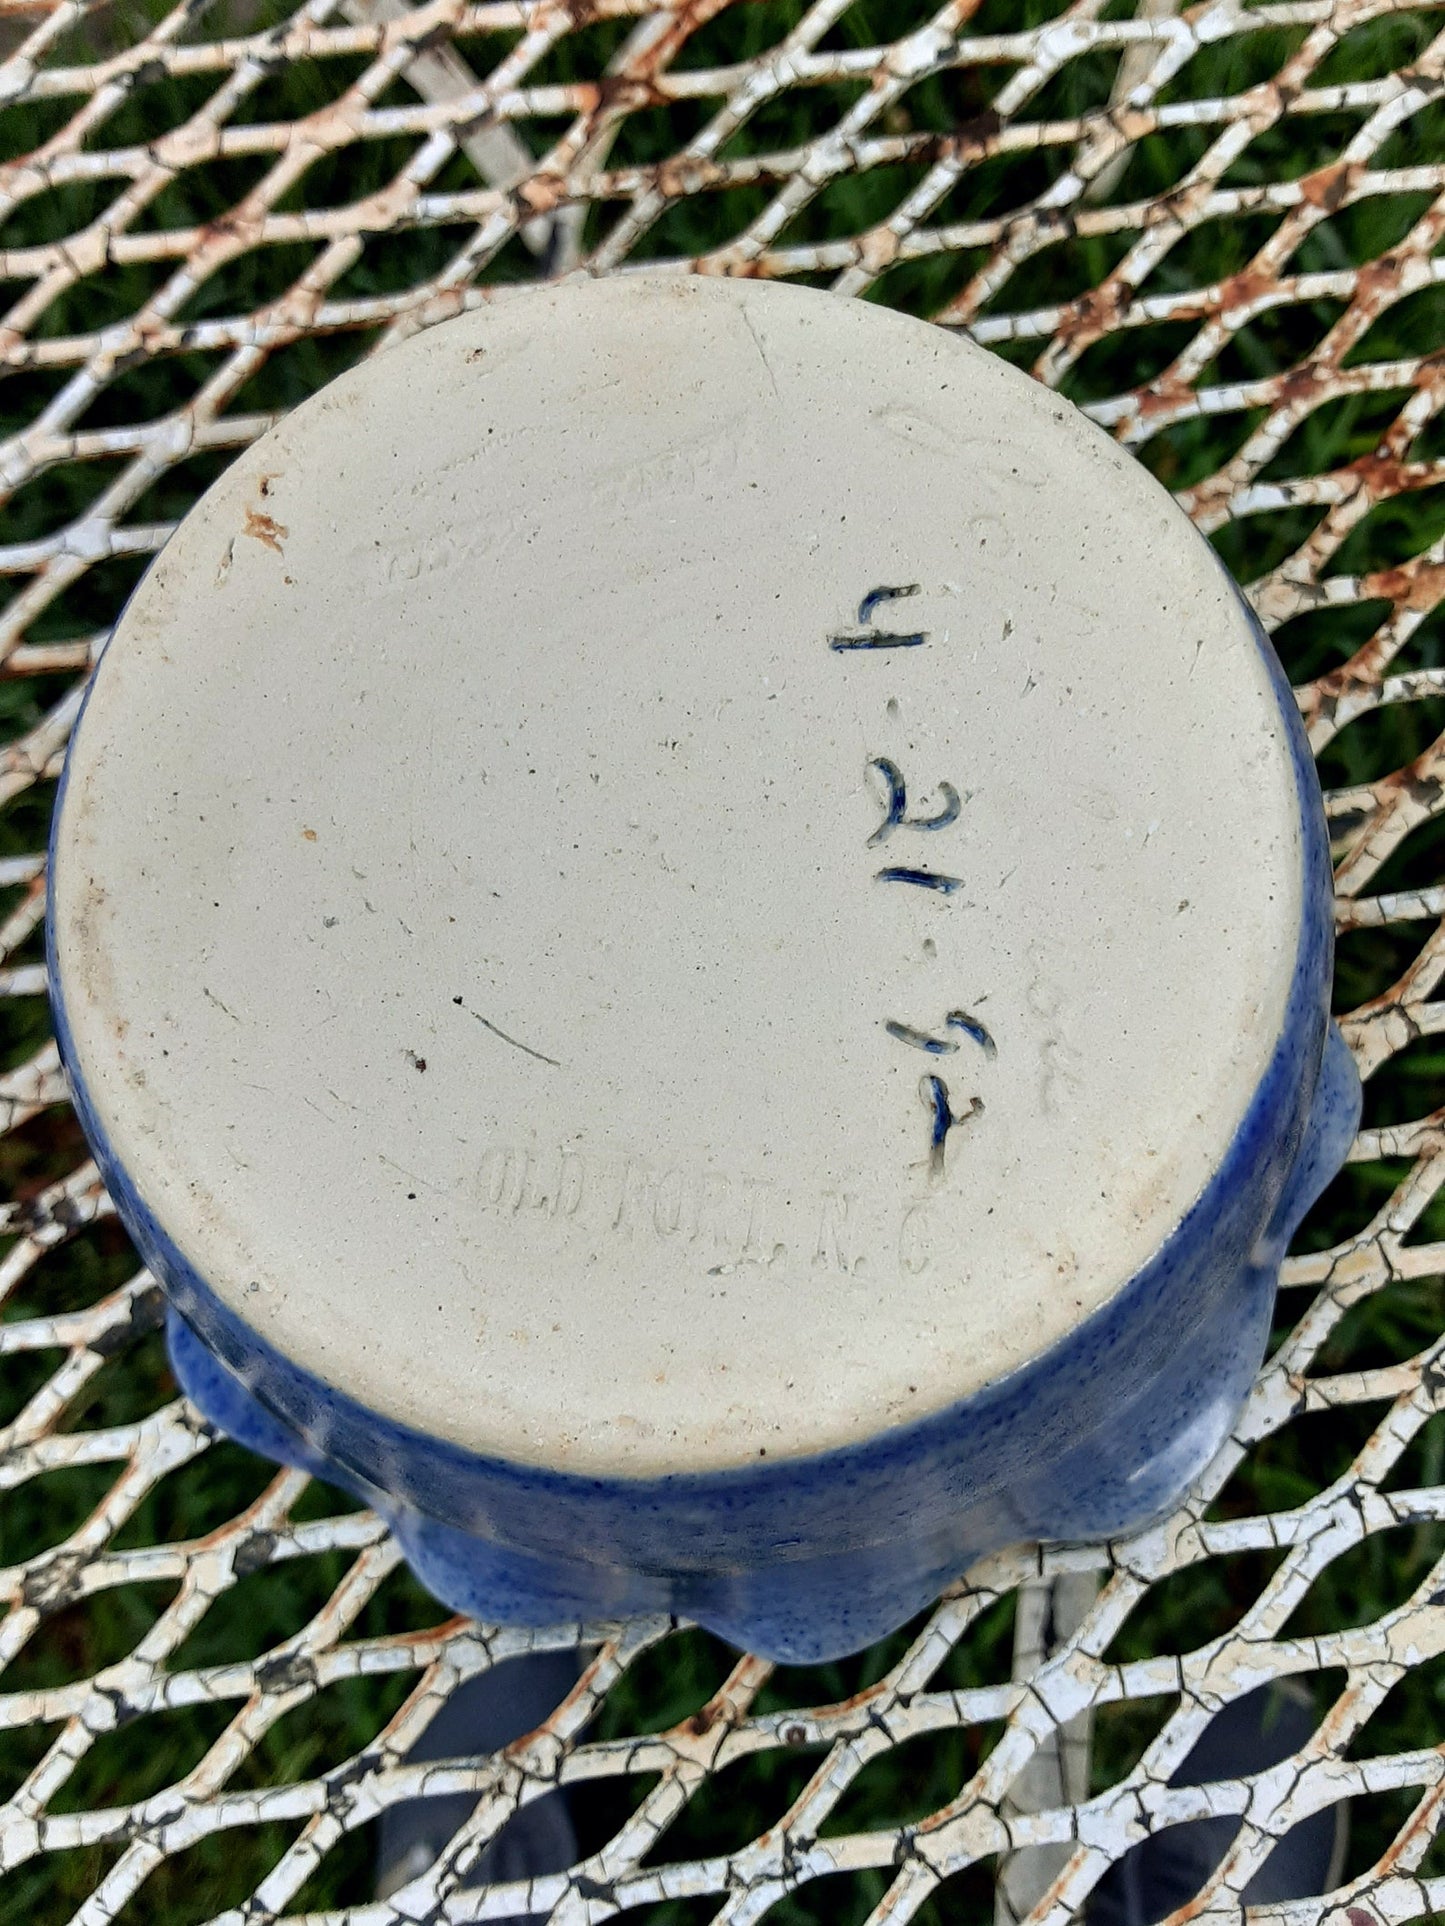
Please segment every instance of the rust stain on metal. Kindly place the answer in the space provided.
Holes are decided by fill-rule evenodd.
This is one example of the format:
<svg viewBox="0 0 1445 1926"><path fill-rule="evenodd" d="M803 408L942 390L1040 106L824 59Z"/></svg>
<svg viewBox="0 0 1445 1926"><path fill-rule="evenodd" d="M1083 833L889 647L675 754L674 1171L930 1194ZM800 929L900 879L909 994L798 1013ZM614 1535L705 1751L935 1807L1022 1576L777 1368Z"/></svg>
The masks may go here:
<svg viewBox="0 0 1445 1926"><path fill-rule="evenodd" d="M1367 573L1360 578L1361 599L1386 599L1403 609L1425 613L1433 609L1445 598L1445 563L1421 557L1395 567Z"/></svg>
<svg viewBox="0 0 1445 1926"><path fill-rule="evenodd" d="M1359 163L1339 161L1301 177L1298 184L1300 193L1310 205L1327 213L1333 213L1348 201L1364 170Z"/></svg>
<svg viewBox="0 0 1445 1926"><path fill-rule="evenodd" d="M1265 268L1251 268L1237 273L1220 282L1209 303L1208 311L1219 313L1257 311L1264 302L1276 294L1278 286L1278 275Z"/></svg>

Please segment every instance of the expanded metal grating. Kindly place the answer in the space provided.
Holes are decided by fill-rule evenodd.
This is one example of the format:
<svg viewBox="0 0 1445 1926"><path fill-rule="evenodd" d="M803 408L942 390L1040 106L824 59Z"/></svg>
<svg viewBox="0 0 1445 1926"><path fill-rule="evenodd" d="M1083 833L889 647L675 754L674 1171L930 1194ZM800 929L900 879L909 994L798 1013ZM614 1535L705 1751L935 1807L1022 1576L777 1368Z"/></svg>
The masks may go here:
<svg viewBox="0 0 1445 1926"><path fill-rule="evenodd" d="M960 1921L1009 1914L1052 1923L1083 1912L1105 1872L1147 1834L1208 1814L1242 1820L1192 1913L1226 1915L1293 1823L1349 1798L1353 1841L1330 1896L1254 1908L1259 1923L1408 1921L1445 1907L1445 1339L1445 1045L1445 614L1445 37L1437 6L1148 0L980 0L931 11L912 0L484 0L65 4L0 0L0 729L3 1257L0 1261L0 1921L462 1921L536 1914L559 1922ZM1168 1525L1103 1550L1018 1549L991 1559L889 1646L842 1668L776 1669L665 1620L525 1634L448 1618L422 1595L373 1517L219 1439L173 1393L159 1343L160 1296L128 1251L67 1108L43 1001L44 830L68 730L109 621L181 513L235 452L339 368L518 279L575 270L780 275L912 308L1026 366L1140 454L1215 539L1276 636L1320 756L1339 861L1340 1008L1367 1085L1366 1129L1288 1263L1277 1343L1227 1451ZM579 1679L545 1723L496 1754L407 1761L457 1684L532 1650L575 1651ZM1274 1681L1314 1708L1315 1733L1280 1767L1199 1787L1170 1782L1218 1706ZM465 1793L472 1810L436 1865L376 1900L373 1821L421 1792ZM469 1884L488 1843L561 1785L578 1838L569 1870Z"/></svg>

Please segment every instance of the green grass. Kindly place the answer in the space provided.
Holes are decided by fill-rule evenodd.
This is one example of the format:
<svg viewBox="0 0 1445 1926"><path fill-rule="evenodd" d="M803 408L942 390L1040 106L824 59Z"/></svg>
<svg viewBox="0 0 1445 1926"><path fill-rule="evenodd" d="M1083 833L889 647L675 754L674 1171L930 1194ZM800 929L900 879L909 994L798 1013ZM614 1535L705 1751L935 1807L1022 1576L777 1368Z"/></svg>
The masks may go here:
<svg viewBox="0 0 1445 1926"><path fill-rule="evenodd" d="M123 1803L171 1784L205 1753L228 1714L208 1707L126 1726L97 1744L55 1805L66 1810ZM340 1553L253 1573L210 1613L175 1663L204 1664L263 1653L317 1610L345 1569ZM1380 1413L1372 1410L1299 1421L1253 1450L1215 1505L1223 1518L1301 1505L1347 1466ZM50 1616L0 1684L7 1692L82 1677L130 1649L172 1595L163 1585L125 1587ZM950 1799L997 1737L976 1729L913 1742L873 1762L835 1813L829 1831L904 1824ZM338 1686L279 1724L246 1767L243 1783L275 1783L319 1772L368 1741L410 1687L406 1678ZM156 1871L123 1918L180 1926L244 1900L295 1830L271 1825L210 1841ZM775 1822L818 1761L801 1746L747 1761L703 1789L658 1850L662 1859L727 1850ZM1154 1589L1119 1635L1119 1657L1187 1648L1238 1621L1274 1562L1254 1555L1213 1561ZM603 1705L594 1737L662 1730L705 1704L733 1661L716 1639L680 1630L633 1667ZM1329 1568L1295 1615L1300 1633L1369 1620L1401 1599L1443 1548L1433 1526L1379 1535ZM201 1536L258 1496L269 1468L224 1443L166 1478L123 1529L122 1545ZM1315 1367L1327 1373L1408 1357L1439 1335L1445 1315L1439 1278L1394 1284L1350 1312ZM0 1563L65 1537L110 1486L109 1468L62 1470L0 1497ZM3 1313L10 1318L92 1302L130 1274L135 1262L118 1228L103 1226L50 1257ZM227 404L243 414L290 409L367 351L376 331L357 327L276 351ZM1268 476L1310 475L1370 453L1402 395L1343 399L1315 411L1270 465ZM78 425L98 429L167 413L217 372L222 357L190 350L117 371ZM1445 704L1389 709L1346 730L1322 760L1328 783L1359 784L1402 765L1440 732ZM1252 379L1292 367L1337 319L1340 304L1321 300L1273 311L1237 333L1206 380ZM0 1922L66 1920L116 1854L96 1847L45 1857L0 1877ZM903 164L832 183L790 225L782 246L822 243L884 218L923 173ZM1024 206L1059 178L1069 151L1045 148L979 164L953 188L935 219L973 221ZM1384 195L1330 217L1300 250L1301 270L1358 265L1398 242L1425 201ZM1020 268L990 310L1012 313L1084 292L1117 262L1125 242L1067 237ZM1164 323L1096 344L1067 375L1063 391L1083 403L1148 379L1180 349L1193 324ZM371 237L336 293L358 299L415 286L440 270L465 237L455 229ZM1201 51L1170 85L1167 98L1207 98L1269 78L1305 30L1265 28ZM883 121L888 132L949 131L988 112L1007 70L975 65L919 81ZM1332 161L1359 118L1331 114L1262 133L1233 164L1229 186L1294 176ZM745 188L676 205L649 231L636 259L718 248L766 205L767 190ZM0 542L28 541L66 524L111 475L98 463L53 467L0 506ZM100 1377L66 1422L86 1429L133 1419L171 1395L155 1331ZM1445 530L1445 491L1385 503L1353 537L1340 569L1380 568L1415 553ZM801 0L753 0L701 26L678 60L685 69L744 59L777 42L802 15ZM81 1148L71 1113L54 1109L0 1141L0 1190L25 1198L73 1167ZM1215 471L1258 423L1247 413L1166 428L1141 453L1161 482L1180 489ZM191 297L185 320L241 311L285 290L315 253L305 246L264 250L225 266ZM286 198L291 208L336 206L384 186L416 143L392 140L320 158ZM258 179L257 163L231 159L187 170L149 207L141 227L173 230L214 220ZM1270 230L1273 219L1209 223L1163 259L1149 290L1163 293L1238 270ZM1380 76L1416 57L1434 30L1433 18L1405 12L1355 29L1316 74L1319 83ZM95 150L152 139L196 110L216 82L158 78L134 87L87 143ZM1275 639L1297 681L1347 660L1384 611L1380 603L1298 616ZM824 1668L779 1668L764 1690L760 1710L834 1703L879 1678L906 1644L906 1631L857 1659ZM858 87L789 90L732 137L729 157L794 145L834 122ZM40 618L31 641L73 641L110 623L142 566L126 560L93 569ZM1436 1745L1445 1713L1445 1669L1434 1665L1392 1693L1357 1750ZM1393 983L1423 934L1420 928L1352 934L1340 944L1337 1007L1346 1009ZM1396 1164L1347 1169L1309 1217L1299 1247L1326 1247L1365 1222L1403 1174ZM50 338L127 313L158 275L138 266L95 274L52 305L35 332ZM235 118L256 122L314 112L353 80L356 60L273 70ZM1445 1044L1429 1040L1401 1056L1370 1086L1368 1116L1379 1123L1423 1114L1440 1100ZM1390 309L1353 354L1357 362L1437 351L1445 344L1445 291L1432 288ZM1140 142L1107 199L1120 204L1169 190L1204 152L1205 135L1185 128ZM1216 544L1242 579L1253 579L1303 538L1315 511L1283 510L1226 526ZM888 1883L882 1873L817 1881L773 1908L769 1926L861 1920ZM928 314L963 287L981 257L953 254L892 268L867 297ZM20 206L4 224L3 245L28 247L75 231L110 192L104 183L63 189ZM1007 1677L1013 1616L1007 1601L977 1623L933 1682L962 1687ZM1127 1773L1173 1701L1104 1710L1093 1745L1096 1787ZM712 111L709 104L634 114L612 150L613 165L647 164L674 151ZM1070 60L1032 107L1036 118L1073 115L1108 101L1116 57L1097 51ZM328 1858L300 1901L319 1908L371 1896L373 1829L364 1827ZM823 44L866 47L923 23L932 9L913 0L857 0ZM531 75L534 83L594 76L626 35L626 23L599 21L564 40ZM403 1571L389 1580L361 1617L364 1635L437 1623L441 1612ZM576 1800L584 1849L602 1844L646 1790L646 1781L602 1781ZM226 463L214 454L173 469L132 512L135 521L178 517ZM74 29L57 62L137 39L162 7L120 4ZM950 1880L916 1917L927 1926L992 1918L989 1867ZM0 737L31 727L65 692L65 676L0 681ZM0 156L25 153L66 122L74 101L0 109ZM25 428L62 384L53 371L0 378L0 436ZM40 847L54 788L41 784L0 811L0 855ZM1396 1799L1365 1802L1355 1812L1352 1870L1373 1862L1407 1810ZM24 1061L48 1033L42 1000L0 1003L4 1063ZM1445 158L1445 111L1434 107L1399 132L1379 164ZM205 39L285 18L287 0L221 0L197 30ZM1445 875L1445 836L1417 833L1382 882L1398 888ZM1400 1484L1437 1482L1445 1470L1445 1419L1434 1420L1397 1471ZM984 0L970 31L997 33L1048 17L1055 0ZM18 1785L54 1734L0 1733L0 1795ZM57 1361L52 1356L0 1368L0 1416L12 1417ZM716 1911L713 1900L636 1910L637 1926L693 1926ZM1400 666L1439 666L1445 617L1425 622ZM485 272L496 281L535 273L533 258L514 243ZM514 34L461 43L478 72L495 65ZM439 192L478 184L467 160L455 156L432 183ZM622 209L602 205L588 216L589 245L605 236ZM348 1502L315 1486L302 1507L316 1514ZM519 131L543 152L559 126L535 121ZM1281 1301L1278 1338L1304 1306ZM1437 455L1440 431L1427 430L1418 453ZM1321 1711L1339 1681L1317 1681ZM1007 354L1025 366L1035 343Z"/></svg>

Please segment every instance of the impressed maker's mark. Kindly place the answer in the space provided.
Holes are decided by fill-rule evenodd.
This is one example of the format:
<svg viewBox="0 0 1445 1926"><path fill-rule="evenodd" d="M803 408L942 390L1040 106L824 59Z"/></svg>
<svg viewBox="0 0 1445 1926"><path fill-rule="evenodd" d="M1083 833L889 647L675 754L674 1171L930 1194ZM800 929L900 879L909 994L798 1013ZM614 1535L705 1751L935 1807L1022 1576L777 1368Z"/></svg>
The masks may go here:
<svg viewBox="0 0 1445 1926"><path fill-rule="evenodd" d="M554 1225L562 1235L581 1232L594 1242L669 1249L714 1276L752 1267L777 1272L809 1271L860 1277L896 1272L914 1278L929 1269L944 1243L941 1221L928 1200L894 1199L870 1208L842 1189L785 1188L763 1178L694 1169L623 1154L495 1143L482 1155L472 1192L487 1216L533 1226Z"/></svg>

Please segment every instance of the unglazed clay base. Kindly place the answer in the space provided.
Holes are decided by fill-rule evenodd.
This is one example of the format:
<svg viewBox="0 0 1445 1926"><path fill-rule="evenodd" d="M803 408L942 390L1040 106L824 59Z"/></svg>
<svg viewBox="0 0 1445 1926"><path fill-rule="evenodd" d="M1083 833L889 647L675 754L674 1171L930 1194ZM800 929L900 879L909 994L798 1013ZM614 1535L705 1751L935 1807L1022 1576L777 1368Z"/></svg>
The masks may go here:
<svg viewBox="0 0 1445 1926"><path fill-rule="evenodd" d="M582 1472L656 1474L817 1452L938 1411L1043 1354L1110 1299L1166 1241L1217 1169L1277 1045L1298 946L1303 882L1296 780L1269 670L1246 614L1212 555L1152 481L1063 402L945 334L856 303L755 283L626 281L505 297L356 369L238 460L173 539L131 603L101 667L71 762L55 878L55 938L76 1062L112 1151L187 1263L271 1346L380 1414L479 1452Z"/></svg>

